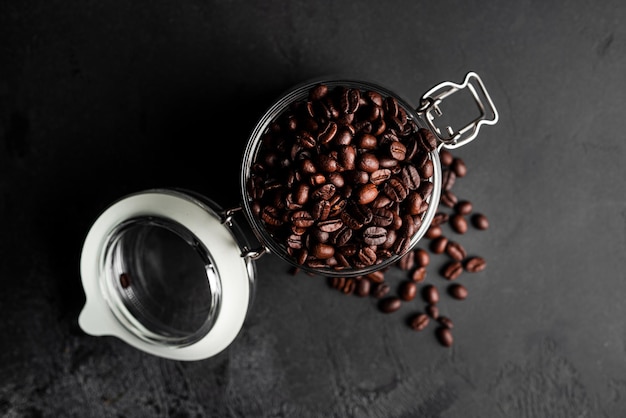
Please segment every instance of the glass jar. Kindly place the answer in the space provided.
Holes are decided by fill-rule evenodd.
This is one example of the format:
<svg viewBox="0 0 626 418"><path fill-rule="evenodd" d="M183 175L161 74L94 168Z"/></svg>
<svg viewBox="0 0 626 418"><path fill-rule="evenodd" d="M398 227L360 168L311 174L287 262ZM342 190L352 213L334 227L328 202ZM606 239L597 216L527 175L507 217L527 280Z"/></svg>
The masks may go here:
<svg viewBox="0 0 626 418"><path fill-rule="evenodd" d="M259 120L250 136L242 159L240 183L242 202L240 207L225 209L209 198L188 190L170 189L151 189L125 196L108 207L93 224L86 237L81 256L81 276L87 302L79 317L79 324L86 333L93 335L112 335L143 351L162 357L179 360L198 360L214 356L229 346L241 330L253 301L256 273L254 261L267 253L275 254L289 265L319 275L344 277L365 275L393 264L414 247L426 232L436 212L441 192L442 172L438 152L442 147L454 149L474 139L483 124L496 124L499 115L477 73L469 72L462 84L444 82L425 93L416 110L390 90L370 82L341 79L316 79L295 86L280 97ZM423 151L432 166L432 172L420 182L428 184L427 193L421 193L419 209L412 213L401 242L379 251L387 237L401 228L375 228L359 235L362 248L344 239L341 246L324 244L334 231L358 229L363 225L352 226L355 217L345 205L353 204L353 187L344 189L333 216L325 195L315 201L316 208L325 207L326 212L312 210L307 198L284 200L294 183L306 184L305 189L326 184L336 164L314 178L291 168L312 155L310 149L323 147L320 142L333 136L299 139L302 143L284 153L295 157L290 160L266 151L267 136L275 137L278 121L298 106L313 106L310 93L319 86L346 94L345 107L355 109L364 101L359 94L368 94L384 107L380 99L394 102L389 109L402 120L403 135L429 134L430 142ZM469 92L479 114L460 129L441 128L435 123L442 114L440 105L447 97L461 90ZM374 187L369 173L359 184L366 184L374 195L390 177L401 175L396 160L392 169L383 170L384 179ZM260 184L256 174L268 172L268 167L285 168L287 175L279 174L262 182L262 191L255 190L252 184ZM404 214L399 205L411 188L406 182L399 186L403 195L390 203L401 223ZM361 128L375 137L387 132L400 134L401 126L392 120L397 130L383 126ZM280 196L279 202L266 209L259 207L263 193ZM358 222L371 223L370 208L365 215L357 210ZM277 217L265 216L264 210L277 214L275 206L284 209ZM376 148L371 142L358 152L362 154ZM304 121L296 120L287 122L296 129ZM339 196L339 187L332 186L330 196ZM320 228L314 235L307 228L314 225ZM398 155L392 153L396 159L403 160L405 149ZM289 233L277 233L274 224L281 224L280 229ZM286 141L281 137L278 148L285 148ZM365 253L349 259L355 250ZM318 122L328 123L329 114ZM359 208L368 206L359 200ZM307 115L315 115L310 107Z"/></svg>

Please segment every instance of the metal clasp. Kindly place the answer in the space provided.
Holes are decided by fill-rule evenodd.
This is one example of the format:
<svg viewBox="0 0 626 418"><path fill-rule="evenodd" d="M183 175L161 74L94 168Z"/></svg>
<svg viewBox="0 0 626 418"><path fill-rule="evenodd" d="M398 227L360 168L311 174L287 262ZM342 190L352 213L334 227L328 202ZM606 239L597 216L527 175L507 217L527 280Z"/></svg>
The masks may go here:
<svg viewBox="0 0 626 418"><path fill-rule="evenodd" d="M245 245L242 249L241 257L246 258L252 260L256 260L268 252L268 250L265 246L261 245L261 247L257 249L251 249L246 246ZM242 211L242 207L235 207L223 211L220 215L221 219L221 223L232 227L233 222L233 218L236 213Z"/></svg>
<svg viewBox="0 0 626 418"><path fill-rule="evenodd" d="M482 124L492 125L496 124L499 118L498 113L480 77L475 72L470 72L466 74L465 81L461 84L449 82L444 82L439 84L424 94L421 99L420 106L417 110L418 114L424 119L434 133L442 143L445 148L453 149L461 146L473 140L478 134L480 128ZM474 119L465 126L455 131L451 126L446 126L444 133L434 122L435 118L444 115L439 106L444 99L463 89L468 89L479 109L479 116Z"/></svg>

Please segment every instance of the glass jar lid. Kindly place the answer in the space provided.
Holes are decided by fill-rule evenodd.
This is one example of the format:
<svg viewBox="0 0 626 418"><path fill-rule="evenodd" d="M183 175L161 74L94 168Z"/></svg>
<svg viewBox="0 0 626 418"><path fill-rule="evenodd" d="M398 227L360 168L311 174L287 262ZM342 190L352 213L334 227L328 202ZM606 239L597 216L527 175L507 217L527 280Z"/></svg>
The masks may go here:
<svg viewBox="0 0 626 418"><path fill-rule="evenodd" d="M233 221L224 224L219 206L210 200L180 191L165 189L154 189L126 196L108 207L93 224L85 240L81 256L81 274L87 301L79 318L79 324L84 331L93 335L113 335L142 350L163 357L181 360L196 360L217 354L232 342L242 326L253 297L254 267L250 259L241 256L246 238Z"/></svg>

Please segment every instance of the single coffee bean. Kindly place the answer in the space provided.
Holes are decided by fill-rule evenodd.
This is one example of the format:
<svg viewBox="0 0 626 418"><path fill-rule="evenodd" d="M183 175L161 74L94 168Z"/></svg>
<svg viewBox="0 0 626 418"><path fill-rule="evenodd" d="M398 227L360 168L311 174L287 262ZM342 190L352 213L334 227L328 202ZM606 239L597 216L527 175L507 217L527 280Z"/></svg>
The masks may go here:
<svg viewBox="0 0 626 418"><path fill-rule="evenodd" d="M443 316L439 316L438 321L441 325L446 327L450 329L453 329L454 325L453 326L453 322L449 317Z"/></svg>
<svg viewBox="0 0 626 418"><path fill-rule="evenodd" d="M471 221L474 226L475 227L480 230L485 230L489 227L489 223L487 217L483 214L479 213L475 213L471 218Z"/></svg>
<svg viewBox="0 0 626 418"><path fill-rule="evenodd" d="M461 262L456 260L448 263L443 267L442 272L443 277L449 280L456 280L462 273L464 268Z"/></svg>
<svg viewBox="0 0 626 418"><path fill-rule="evenodd" d="M373 283L380 284L378 283L383 283L385 280L385 275L383 271L382 270L378 270L367 274L365 277L371 281Z"/></svg>
<svg viewBox="0 0 626 418"><path fill-rule="evenodd" d="M391 290L389 285L385 282L380 282L382 283L376 283L376 284L372 289L372 296L378 299L382 299L384 297L389 294L390 290Z"/></svg>
<svg viewBox="0 0 626 418"><path fill-rule="evenodd" d="M471 273L479 272L484 270L486 267L486 262L484 258L476 256L469 258L465 263L465 270Z"/></svg>
<svg viewBox="0 0 626 418"><path fill-rule="evenodd" d="M131 284L131 282L129 274L125 273L121 273L123 274L120 274L119 279L121 287L124 289L128 288Z"/></svg>
<svg viewBox="0 0 626 418"><path fill-rule="evenodd" d="M357 280L356 286L355 293L357 296L364 297L369 295L371 290L371 283L372 283L369 279L365 278L359 278L361 279Z"/></svg>
<svg viewBox="0 0 626 418"><path fill-rule="evenodd" d="M412 280L417 283L420 283L424 281L427 275L427 271L426 267L419 267L414 269L411 275L411 280Z"/></svg>
<svg viewBox="0 0 626 418"><path fill-rule="evenodd" d="M457 283L454 283L448 287L448 291L450 295L454 298L459 300L463 300L467 298L468 294L467 288L461 284Z"/></svg>
<svg viewBox="0 0 626 418"><path fill-rule="evenodd" d="M448 207L453 208L456 204L458 200L455 194L453 193L449 190L446 190L442 192L440 199L441 204Z"/></svg>
<svg viewBox="0 0 626 418"><path fill-rule="evenodd" d="M417 266L422 267L426 267L430 262L430 257L429 253L425 250L421 248L419 248L414 251L415 259Z"/></svg>
<svg viewBox="0 0 626 418"><path fill-rule="evenodd" d="M442 212L437 212L434 216L431 222L431 226L438 226L442 225L447 222L448 222L449 218L449 214Z"/></svg>
<svg viewBox="0 0 626 418"><path fill-rule="evenodd" d="M457 157L452 161L451 168L454 172L457 178L458 177L464 177L467 173L467 168L464 161L461 158Z"/></svg>
<svg viewBox="0 0 626 418"><path fill-rule="evenodd" d="M444 253L449 240L448 239L448 238L443 235L433 239L430 244L430 248L432 252L436 254L440 254Z"/></svg>
<svg viewBox="0 0 626 418"><path fill-rule="evenodd" d="M452 215L449 220L450 225L452 229L456 232L460 234L462 234L466 233L468 228L468 224L466 218L462 215L457 213Z"/></svg>
<svg viewBox="0 0 626 418"><path fill-rule="evenodd" d="M414 330L417 331L421 331L425 329L428 325L430 321L429 317L426 314L422 313L417 313L410 318L409 323L410 327Z"/></svg>
<svg viewBox="0 0 626 418"><path fill-rule="evenodd" d="M444 148L443 147L439 153L440 161L442 165L442 166L446 167L451 165L455 157L453 155L450 151Z"/></svg>
<svg viewBox="0 0 626 418"><path fill-rule="evenodd" d="M441 326L436 329L435 333L436 337L440 344L446 347L448 347L452 346L453 342L453 337L452 333L450 329L444 326Z"/></svg>
<svg viewBox="0 0 626 418"><path fill-rule="evenodd" d="M401 307L402 301L399 297L391 296L381 299L379 305L379 309L384 313L391 313L397 311Z"/></svg>
<svg viewBox="0 0 626 418"><path fill-rule="evenodd" d="M415 263L415 253L413 252L407 252L404 256L403 255L397 263L397 265L401 270L408 271L410 270L414 267Z"/></svg>
<svg viewBox="0 0 626 418"><path fill-rule="evenodd" d="M422 291L423 293L424 300L428 303L433 305L438 303L439 301L439 293L438 288L431 284L429 284L424 287Z"/></svg>
<svg viewBox="0 0 626 418"><path fill-rule="evenodd" d="M428 304L426 307L426 313L433 319L438 319L439 315L439 309L437 305L433 304Z"/></svg>
<svg viewBox="0 0 626 418"><path fill-rule="evenodd" d="M417 284L413 281L404 281L400 287L399 294L401 299L405 301L410 301L414 299L417 293Z"/></svg>
<svg viewBox="0 0 626 418"><path fill-rule="evenodd" d="M378 159L375 154L371 153L363 153L357 160L357 166L359 169L368 173L372 173L379 169L379 163Z"/></svg>
<svg viewBox="0 0 626 418"><path fill-rule="evenodd" d="M383 244L386 240L387 231L384 227L372 226L363 231L363 241L368 245L375 246Z"/></svg>
<svg viewBox="0 0 626 418"><path fill-rule="evenodd" d="M434 239L442 236L442 228L439 226L435 225L431 225L427 230L425 236L428 239Z"/></svg>
<svg viewBox="0 0 626 418"><path fill-rule="evenodd" d="M454 260L461 261L465 258L467 254L465 248L459 243L455 241L448 241L445 251L448 256Z"/></svg>
<svg viewBox="0 0 626 418"><path fill-rule="evenodd" d="M456 177L456 176L455 172L451 169L445 169L443 170L442 179L442 189L443 191L447 191L451 190L455 183Z"/></svg>
<svg viewBox="0 0 626 418"><path fill-rule="evenodd" d="M454 207L454 211L455 210L457 214L464 215L468 215L472 212L473 206L471 202L467 200L461 200L463 201L458 201Z"/></svg>

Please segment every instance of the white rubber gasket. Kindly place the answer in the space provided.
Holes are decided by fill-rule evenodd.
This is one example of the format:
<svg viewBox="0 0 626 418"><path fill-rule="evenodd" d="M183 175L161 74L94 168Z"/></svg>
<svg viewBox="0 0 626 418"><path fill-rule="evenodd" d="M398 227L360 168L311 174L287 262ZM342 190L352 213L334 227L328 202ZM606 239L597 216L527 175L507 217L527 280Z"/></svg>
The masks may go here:
<svg viewBox="0 0 626 418"><path fill-rule="evenodd" d="M230 345L242 328L249 306L251 295L249 272L245 260L241 255L241 248L227 228L216 216L189 198L179 192L149 190L128 196L118 201L106 209L93 224L86 237L81 254L80 269L83 287L86 297L86 302L79 316L79 325L85 333L96 336L112 335L119 338L135 348L160 357L185 361L200 360L216 355ZM149 342L140 338L122 324L111 310L99 283L102 273L106 239L118 224L139 216L151 216L167 218L179 223L193 233L208 250L214 262L221 286L221 300L216 319L210 331L197 342L184 346L170 346Z"/></svg>

